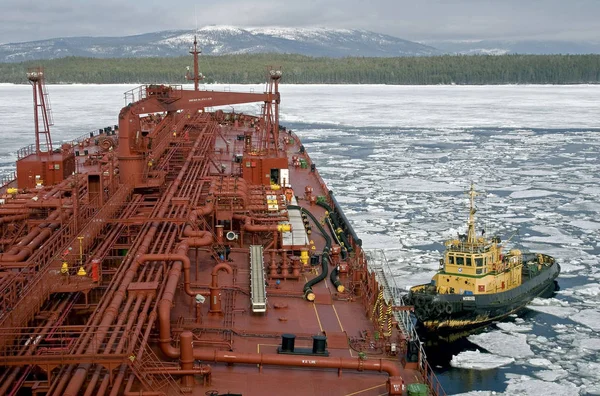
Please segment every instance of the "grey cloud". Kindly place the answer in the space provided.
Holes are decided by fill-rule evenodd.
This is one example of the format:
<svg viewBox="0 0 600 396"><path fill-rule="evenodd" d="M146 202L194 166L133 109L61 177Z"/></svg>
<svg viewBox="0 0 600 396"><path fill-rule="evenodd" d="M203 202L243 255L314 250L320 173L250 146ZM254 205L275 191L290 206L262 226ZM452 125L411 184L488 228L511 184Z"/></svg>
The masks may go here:
<svg viewBox="0 0 600 396"><path fill-rule="evenodd" d="M596 21L600 11L600 0L506 0L502 1L482 0L310 0L303 1L293 0L266 1L248 0L195 1L183 0L172 2L161 0L147 0L143 2L126 2L114 0L49 0L45 1L0 0L0 43L26 41L68 36L119 36L171 29L193 29L196 25L223 24L245 27L254 26L287 26L292 27L315 26L352 29L357 28L375 31L411 40L476 39L570 39L600 40L600 24Z"/></svg>

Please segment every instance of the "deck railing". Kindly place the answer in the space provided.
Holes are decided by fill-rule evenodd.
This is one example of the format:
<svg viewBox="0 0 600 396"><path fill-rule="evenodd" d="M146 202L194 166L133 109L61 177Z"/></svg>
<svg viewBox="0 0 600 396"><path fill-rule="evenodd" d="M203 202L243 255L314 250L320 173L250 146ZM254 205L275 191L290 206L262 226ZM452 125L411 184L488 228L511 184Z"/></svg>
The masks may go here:
<svg viewBox="0 0 600 396"><path fill-rule="evenodd" d="M364 251L368 261L368 268L375 273L377 281L383 288L385 301L390 302L396 306L405 306L402 295L402 291L396 284L394 275L392 271L383 249L368 249ZM404 310L394 311L394 316L410 340L418 343L419 347L419 368L426 382L435 396L445 396L446 394L431 367L427 361L425 351L417 333L415 325L410 311Z"/></svg>

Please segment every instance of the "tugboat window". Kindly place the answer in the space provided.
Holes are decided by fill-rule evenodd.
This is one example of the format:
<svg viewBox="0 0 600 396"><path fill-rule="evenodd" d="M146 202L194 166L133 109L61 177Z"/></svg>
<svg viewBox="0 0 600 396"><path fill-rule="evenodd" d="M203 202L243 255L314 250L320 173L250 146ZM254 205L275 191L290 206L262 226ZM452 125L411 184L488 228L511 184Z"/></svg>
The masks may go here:
<svg viewBox="0 0 600 396"><path fill-rule="evenodd" d="M464 265L464 257L458 256L456 258L456 265Z"/></svg>
<svg viewBox="0 0 600 396"><path fill-rule="evenodd" d="M449 264L454 265L454 257L453 255L449 255Z"/></svg>
<svg viewBox="0 0 600 396"><path fill-rule="evenodd" d="M475 262L477 267L482 267L483 265L483 258L475 258Z"/></svg>
<svg viewBox="0 0 600 396"><path fill-rule="evenodd" d="M472 262L471 257L467 257L466 260L466 265L468 266L472 266Z"/></svg>

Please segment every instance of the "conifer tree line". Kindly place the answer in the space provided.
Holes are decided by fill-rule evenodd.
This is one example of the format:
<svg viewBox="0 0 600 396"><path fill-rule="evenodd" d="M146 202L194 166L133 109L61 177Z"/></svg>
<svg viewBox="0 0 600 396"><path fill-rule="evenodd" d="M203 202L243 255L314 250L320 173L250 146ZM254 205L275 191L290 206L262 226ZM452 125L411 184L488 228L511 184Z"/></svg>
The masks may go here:
<svg viewBox="0 0 600 396"><path fill-rule="evenodd" d="M233 83L261 83L266 81L268 65L274 65L283 72L283 82L294 84L405 84L409 85L438 84L583 84L600 82L600 55L478 55L472 56L450 55L430 57L367 58L361 57L333 58L317 57L289 54L246 54L242 55L207 56L200 57L200 70L206 77L204 82ZM27 83L25 71L30 67L43 66L46 72L46 82L51 83L185 83L186 66L191 66L192 58L188 56L173 58L129 58L107 59L75 57L17 63L0 63L0 83Z"/></svg>

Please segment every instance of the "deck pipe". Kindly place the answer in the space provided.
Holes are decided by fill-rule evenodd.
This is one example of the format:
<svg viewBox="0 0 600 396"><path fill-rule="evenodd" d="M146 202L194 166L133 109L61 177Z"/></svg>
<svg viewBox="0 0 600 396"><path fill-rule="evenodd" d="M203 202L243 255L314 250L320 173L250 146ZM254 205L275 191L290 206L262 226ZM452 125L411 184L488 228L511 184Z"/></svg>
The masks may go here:
<svg viewBox="0 0 600 396"><path fill-rule="evenodd" d="M138 250L140 253L127 270L118 288L114 293L110 305L106 308L97 332L94 334L94 338L88 348L86 353L96 353L109 330L125 297L128 286L133 280L142 262L138 259L147 252L152 241L157 231L159 223L154 221L144 237L142 242ZM172 183L161 201L157 215L158 219L163 217L171 205L171 202L191 164L192 160L201 141L200 136L195 142L176 178ZM62 396L77 396L86 379L87 373L92 364L79 364ZM184 243L179 245L178 254L187 257L188 244ZM119 141L119 146L121 149L121 144L129 144L128 138L123 141ZM135 164L130 164L129 172L134 170ZM128 146L125 151L129 150Z"/></svg>
<svg viewBox="0 0 600 396"><path fill-rule="evenodd" d="M228 263L222 262L215 266L211 272L210 299L210 308L209 312L218 314L222 313L221 305L220 290L218 283L218 273L223 270L229 274L233 273L231 266Z"/></svg>
<svg viewBox="0 0 600 396"><path fill-rule="evenodd" d="M359 358L317 357L313 356L308 361L305 356L299 356L275 354L253 353L236 353L229 351L207 350L193 347L193 360L232 364L236 363L243 364L275 365L282 366L320 368L329 368L376 371L385 372L391 377L396 377L400 375L399 367L393 361L382 359L375 359L363 360ZM177 260L173 265L169 274L163 294L158 306L159 326L159 341L161 351L169 358L189 361L188 351L183 352L178 348L173 346L171 342L171 329L170 316L171 308L181 272L182 262ZM184 349L189 347L189 343L184 348ZM182 359L182 353L186 357Z"/></svg>
<svg viewBox="0 0 600 396"><path fill-rule="evenodd" d="M61 224L60 222L53 222L49 224L44 223L34 229L15 246L5 253L0 254L0 266L4 267L10 266L21 267L26 260L47 238L51 236L54 230L59 228ZM71 211L67 211L62 213L54 212L52 215L56 214L51 220L49 216L49 221L53 221L57 218L62 218L63 220L69 217Z"/></svg>
<svg viewBox="0 0 600 396"><path fill-rule="evenodd" d="M78 354L83 354L84 350L90 339L95 334L91 329L95 328L104 317L102 314L110 303L112 303L112 297L122 280L126 274L126 262L125 260L112 279L109 286L96 310L92 316L91 321L86 327L75 353ZM63 390L66 385L71 373L79 365L69 364L60 374L60 380L53 382L47 394L49 395L63 395ZM126 207L125 211L120 218L127 218L131 217L137 208L137 204L143 199L139 195L134 197L130 205ZM132 249L133 251L142 243L142 239L134 241ZM107 244L111 238L110 236L106 241ZM104 250L101 247L99 251Z"/></svg>
<svg viewBox="0 0 600 396"><path fill-rule="evenodd" d="M153 294L137 294L135 305L132 310L125 309L120 315L116 326L110 338L106 344L103 354L110 354L112 350L118 334L117 330L121 327L126 315L127 319L123 333L129 334L136 318L137 319L139 310L144 299L145 299L144 310L148 309L153 299ZM97 367L96 371L88 384L84 396L99 395L104 394L109 382L109 374L105 375L103 380L97 393L93 393L95 385L97 382L101 371L101 367ZM147 275L143 272L140 276L139 280L155 281L159 280L163 269L159 266L154 274L151 270ZM114 353L121 353L126 340L130 338L122 336L114 349ZM118 390L123 377L118 375L111 385L114 390ZM129 312L127 317L128 310Z"/></svg>
<svg viewBox="0 0 600 396"><path fill-rule="evenodd" d="M63 300L52 309L51 313L45 325L41 328L40 328L38 333L30 335L30 339L44 338L52 329L56 328L56 326L64 317L61 316L67 306L71 301L67 298ZM14 367L8 377L3 380L3 384L0 388L0 395L5 395L11 385L13 385L17 374L21 371L21 367ZM21 352L24 355L31 355L33 354L38 343L36 342L32 342L25 346L26 350Z"/></svg>
<svg viewBox="0 0 600 396"><path fill-rule="evenodd" d="M373 359L363 360L359 358L330 357L310 356L310 360L305 356L279 354L257 353L239 353L228 351L210 350L194 348L193 353L194 359L208 362L212 362L233 364L237 363L242 364L272 365L294 367L327 368L376 371L381 372L386 372L391 377L396 377L400 376L400 369L395 361L384 359Z"/></svg>
<svg viewBox="0 0 600 396"><path fill-rule="evenodd" d="M23 220L27 219L29 216L29 214L18 214L20 215L15 215L0 217L0 224L7 223L11 223L16 221Z"/></svg>
<svg viewBox="0 0 600 396"><path fill-rule="evenodd" d="M43 228L47 227L49 224L48 222L52 223L52 221L57 219L60 215L60 211L57 210L51 213L46 220L47 222L36 226L30 230L28 234L23 237L18 243L4 254L16 254L20 249L22 247L28 244L41 232ZM0 261L2 261L1 256L0 254Z"/></svg>
<svg viewBox="0 0 600 396"><path fill-rule="evenodd" d="M233 219L239 220L243 222L242 227L245 231L254 232L285 232L291 230L291 226L288 224L263 224L261 225L252 223L253 218L249 216L237 214L233 214Z"/></svg>

